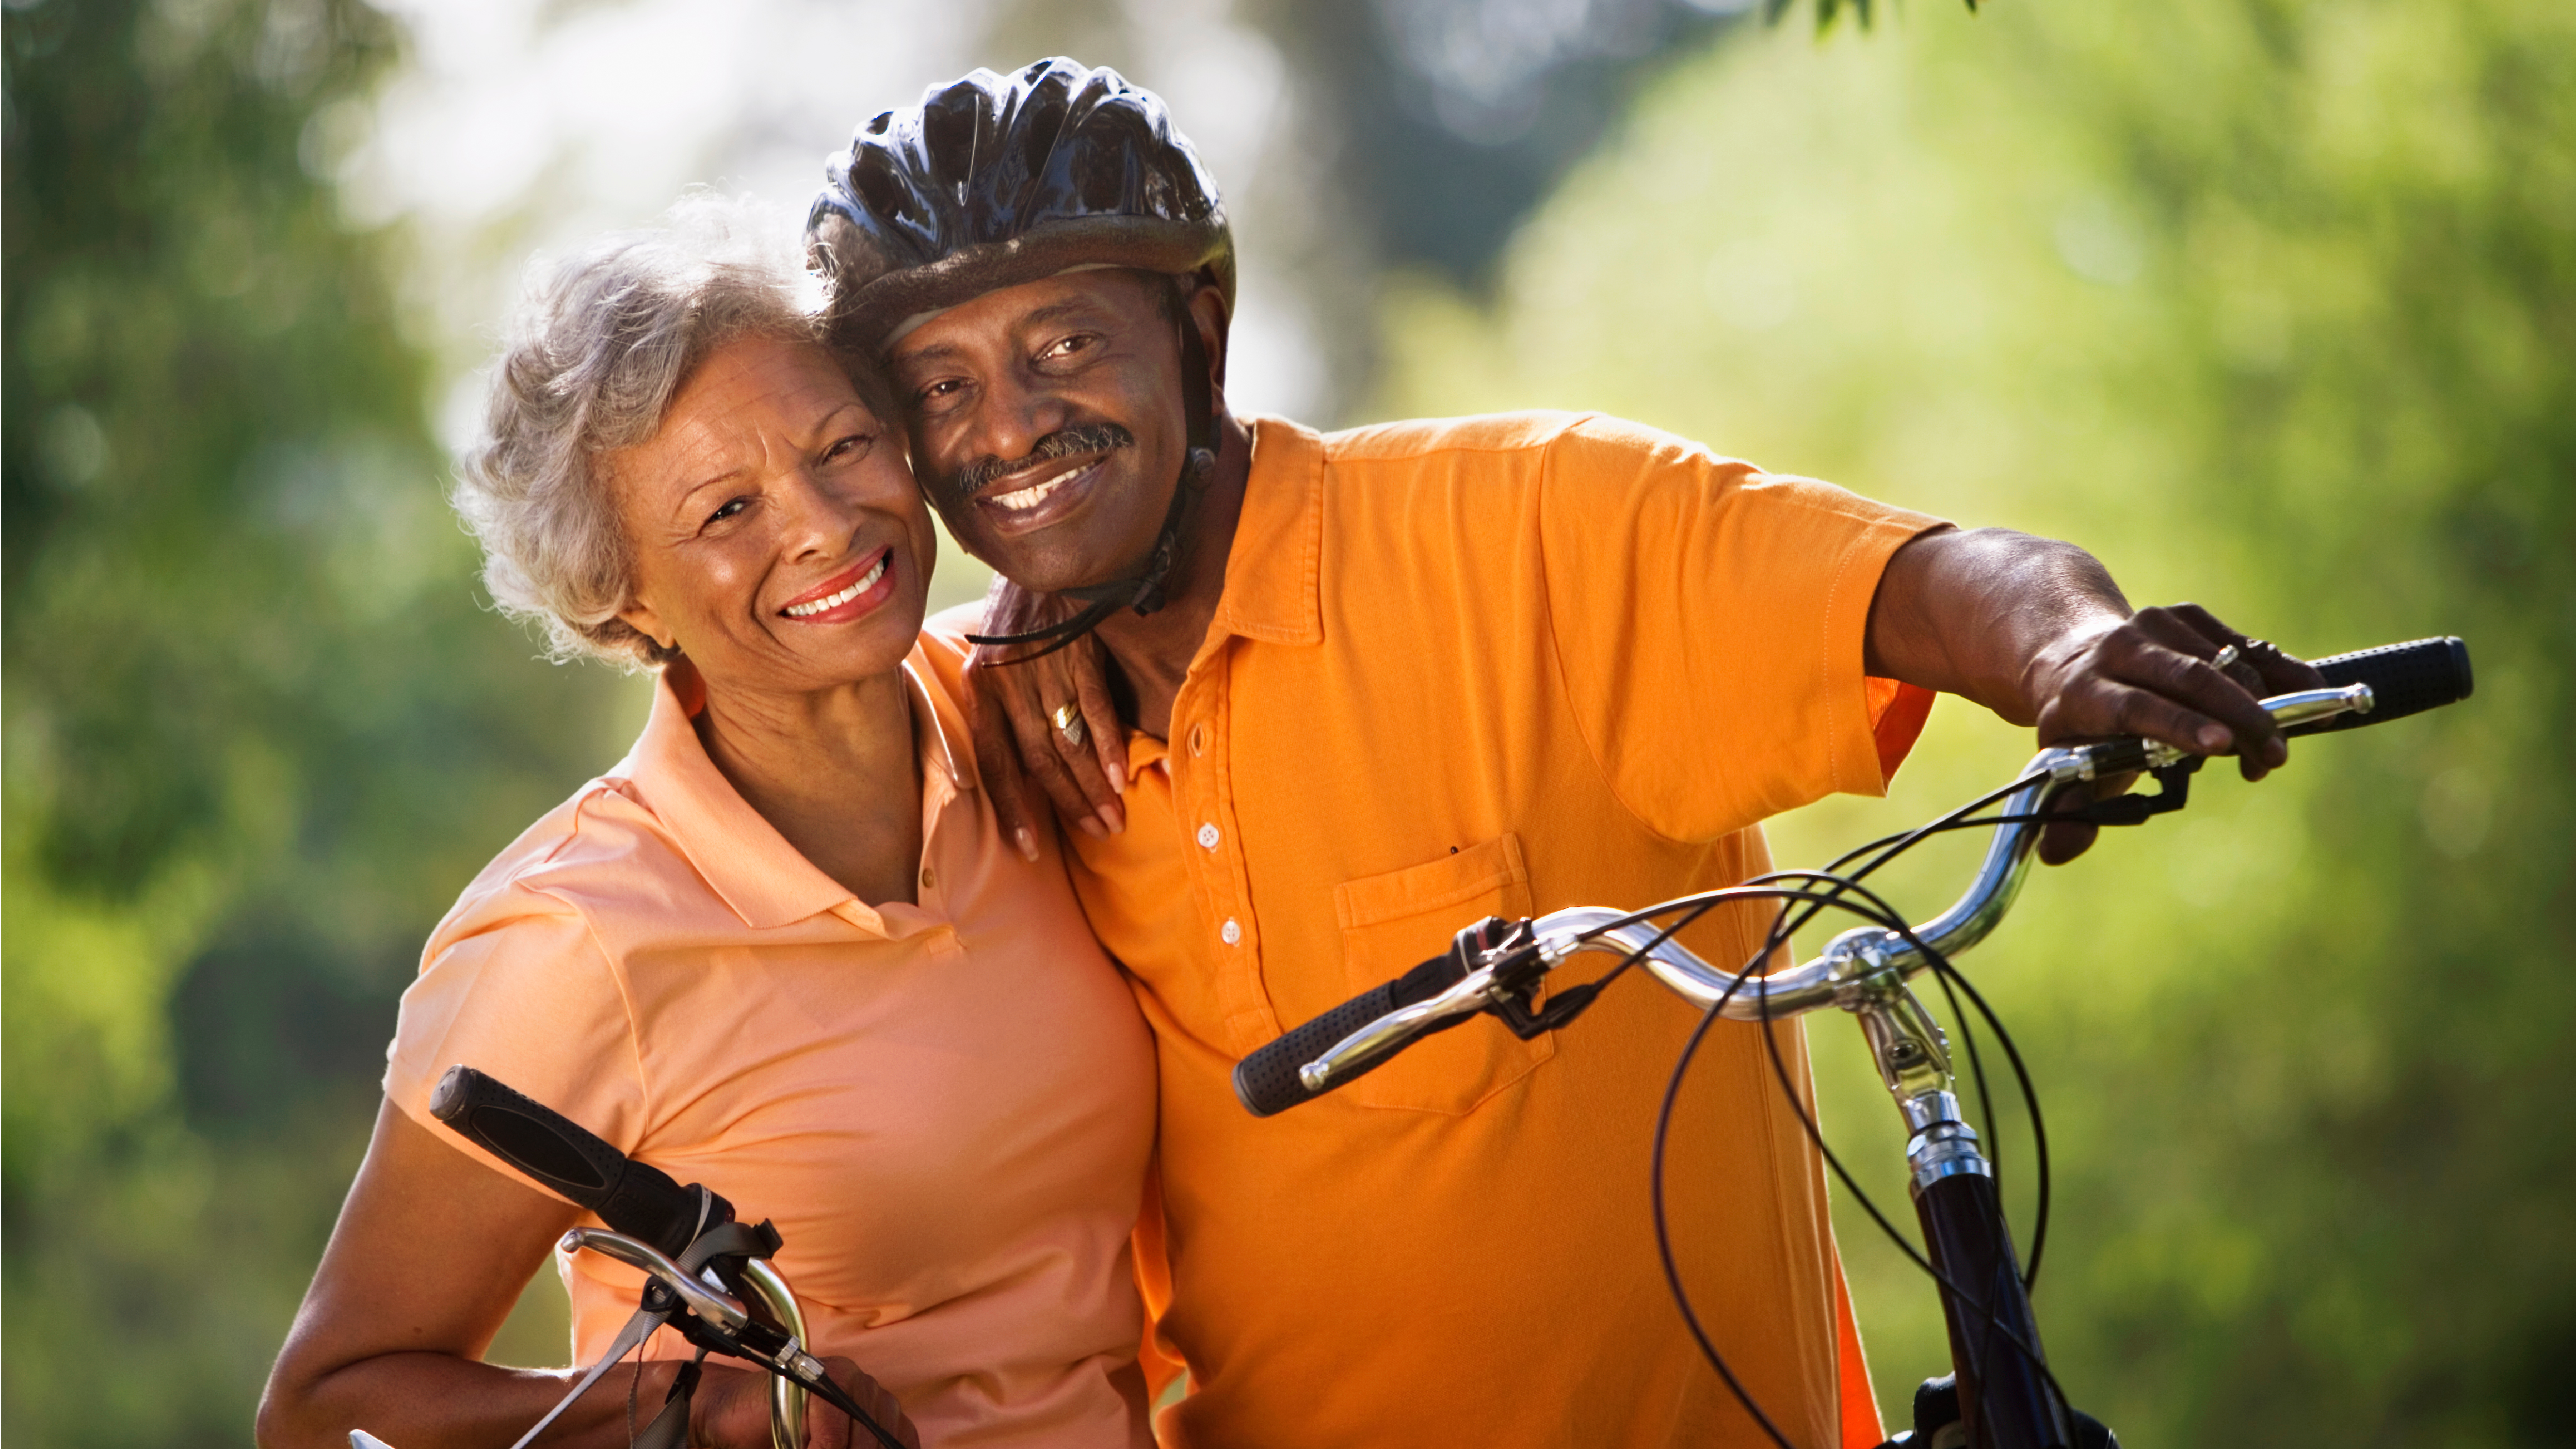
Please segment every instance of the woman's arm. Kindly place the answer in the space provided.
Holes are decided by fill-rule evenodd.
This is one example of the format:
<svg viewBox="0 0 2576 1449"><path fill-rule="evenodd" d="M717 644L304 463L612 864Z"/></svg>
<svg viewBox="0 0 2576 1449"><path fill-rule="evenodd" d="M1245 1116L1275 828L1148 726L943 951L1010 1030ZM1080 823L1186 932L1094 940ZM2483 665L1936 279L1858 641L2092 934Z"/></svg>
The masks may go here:
<svg viewBox="0 0 2576 1449"><path fill-rule="evenodd" d="M576 1209L470 1159L388 1103L381 1109L368 1152L264 1393L255 1430L262 1449L345 1449L351 1428L363 1428L400 1449L505 1449L568 1391L569 1372L507 1369L478 1361L523 1288L577 1215ZM554 1424L541 1444L619 1449L628 1443L627 1398L633 1387L639 1425L657 1414L678 1363L664 1360L612 1371ZM769 1438L765 1376L709 1363L694 1400L692 1442L732 1449L767 1449ZM848 1419L816 1402L807 1441L815 1449L843 1449L850 1441ZM841 1359L828 1365L864 1406L894 1415L893 1400Z"/></svg>

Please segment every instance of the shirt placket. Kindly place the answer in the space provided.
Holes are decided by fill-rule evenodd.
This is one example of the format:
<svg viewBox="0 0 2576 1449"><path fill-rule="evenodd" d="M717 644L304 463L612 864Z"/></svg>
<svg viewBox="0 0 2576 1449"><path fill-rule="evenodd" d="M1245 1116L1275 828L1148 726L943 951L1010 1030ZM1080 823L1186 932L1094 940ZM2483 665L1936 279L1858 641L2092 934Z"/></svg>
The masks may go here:
<svg viewBox="0 0 2576 1449"><path fill-rule="evenodd" d="M1235 814L1230 765L1230 660L1240 641L1231 641L1212 666L1186 682L1176 701L1170 737L1173 789L1191 881L1201 907L1202 929L1208 933L1195 955L1212 963L1217 1002L1230 1049L1243 1054L1278 1035L1280 1027L1262 984L1260 932L1250 897L1248 875Z"/></svg>
<svg viewBox="0 0 2576 1449"><path fill-rule="evenodd" d="M953 853L946 847L972 829L973 821L961 818L974 802L942 768L926 762L923 789L923 846L917 867L915 911L889 906L896 914L894 920L852 898L835 907L834 914L868 934L890 942L915 939L933 959L951 959L964 956L964 945L955 927L949 894L953 872L941 869L941 862Z"/></svg>
<svg viewBox="0 0 2576 1449"><path fill-rule="evenodd" d="M973 802L944 768L925 765L923 843L918 873L916 900L921 911L938 919L927 947L934 958L946 959L964 955L964 949L955 925L949 893L954 884L950 872L942 872L940 863L955 856L957 844L970 837L973 822L967 817Z"/></svg>

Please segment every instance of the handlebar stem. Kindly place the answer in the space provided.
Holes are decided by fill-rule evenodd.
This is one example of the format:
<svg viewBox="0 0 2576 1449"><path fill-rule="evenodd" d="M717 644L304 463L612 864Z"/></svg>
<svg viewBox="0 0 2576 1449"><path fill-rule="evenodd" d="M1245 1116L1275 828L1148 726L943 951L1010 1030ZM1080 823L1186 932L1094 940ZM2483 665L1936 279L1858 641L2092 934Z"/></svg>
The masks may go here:
<svg viewBox="0 0 2576 1449"><path fill-rule="evenodd" d="M1871 969L1848 984L1843 1004L1858 1020L1884 1085L1903 1111L1911 1131L1919 1132L1936 1122L1960 1120L1953 1091L1954 1075L1945 1033L1892 965L1880 956Z"/></svg>

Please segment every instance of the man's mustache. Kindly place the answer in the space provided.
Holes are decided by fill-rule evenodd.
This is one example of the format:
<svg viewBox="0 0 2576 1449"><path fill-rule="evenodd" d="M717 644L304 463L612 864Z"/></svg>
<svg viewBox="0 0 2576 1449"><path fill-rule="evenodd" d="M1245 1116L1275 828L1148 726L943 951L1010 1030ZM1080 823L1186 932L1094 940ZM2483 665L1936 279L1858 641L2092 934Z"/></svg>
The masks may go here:
<svg viewBox="0 0 2576 1449"><path fill-rule="evenodd" d="M950 495L960 501L973 497L994 481L1056 459L1110 451L1136 446L1133 434L1121 425L1106 422L1068 427L1041 437L1022 458L1011 460L989 457L962 464L948 479Z"/></svg>

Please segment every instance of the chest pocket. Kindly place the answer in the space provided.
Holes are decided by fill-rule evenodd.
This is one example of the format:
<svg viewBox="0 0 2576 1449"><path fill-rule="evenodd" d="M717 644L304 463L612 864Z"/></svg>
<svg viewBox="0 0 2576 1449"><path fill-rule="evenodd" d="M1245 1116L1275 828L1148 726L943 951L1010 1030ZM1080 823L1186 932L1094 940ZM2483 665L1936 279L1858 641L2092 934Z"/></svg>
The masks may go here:
<svg viewBox="0 0 2576 1449"><path fill-rule="evenodd" d="M1489 914L1515 920L1531 914L1532 891L1518 836L1510 833L1414 867L1343 883L1334 890L1349 995L1373 988L1445 950L1458 930ZM1464 1115L1525 1076L1554 1053L1553 1033L1524 1042L1494 1019L1479 1018L1416 1042L1401 1055L1333 1095L1360 1105Z"/></svg>

